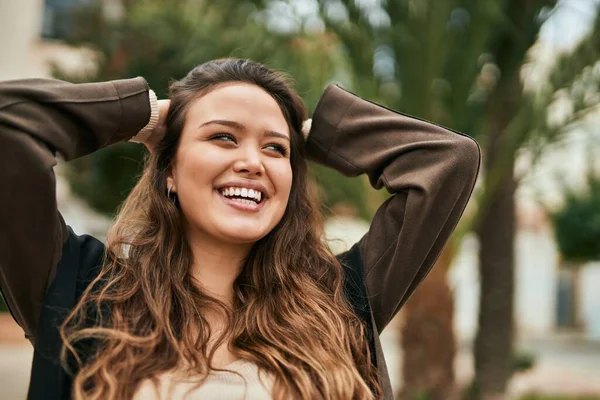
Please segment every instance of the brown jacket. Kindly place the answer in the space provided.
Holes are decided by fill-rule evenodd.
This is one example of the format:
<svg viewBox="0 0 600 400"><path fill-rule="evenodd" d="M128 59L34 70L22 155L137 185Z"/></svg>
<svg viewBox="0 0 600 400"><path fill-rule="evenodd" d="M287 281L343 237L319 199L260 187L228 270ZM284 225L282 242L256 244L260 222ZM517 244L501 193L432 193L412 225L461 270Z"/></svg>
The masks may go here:
<svg viewBox="0 0 600 400"><path fill-rule="evenodd" d="M327 87L315 111L307 147L310 158L350 176L366 173L375 188L385 188L393 195L380 206L367 233L353 249L358 271L368 299L364 320L371 331L375 357L386 399L394 398L378 336L430 270L457 223L472 192L480 163L480 149L474 140L434 124L404 115L362 99L334 85ZM74 306L81 288L68 293L50 289L54 281L67 279L68 271L77 278L78 270L98 262L102 244L94 242L94 251L87 248L94 238L77 237L66 226L56 208L54 167L56 151L68 160L83 156L109 145L130 139L148 122L150 115L147 83L141 78L102 83L73 84L52 80L25 80L0 83L0 180L4 188L0 191L0 289L13 315L39 352L41 331L48 336L40 321L55 321L52 317L44 316L43 304L52 304L48 297L69 297L68 301L60 300L65 307ZM35 360L31 386L42 385L43 380L36 377ZM340 259L352 263L352 254L347 254Z"/></svg>

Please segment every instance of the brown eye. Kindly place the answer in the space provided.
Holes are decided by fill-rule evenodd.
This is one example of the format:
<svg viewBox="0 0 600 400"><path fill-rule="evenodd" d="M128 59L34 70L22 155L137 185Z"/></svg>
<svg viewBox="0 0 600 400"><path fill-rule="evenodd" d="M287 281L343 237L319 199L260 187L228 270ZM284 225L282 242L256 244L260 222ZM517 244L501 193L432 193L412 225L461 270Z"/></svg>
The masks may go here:
<svg viewBox="0 0 600 400"><path fill-rule="evenodd" d="M236 143L236 141L232 134L225 133L219 133L214 135L209 138L211 140L215 140L230 141L234 143Z"/></svg>
<svg viewBox="0 0 600 400"><path fill-rule="evenodd" d="M288 153L287 148L284 147L284 146L277 144L270 144L265 147L268 148L278 152L279 153L283 156L287 156Z"/></svg>

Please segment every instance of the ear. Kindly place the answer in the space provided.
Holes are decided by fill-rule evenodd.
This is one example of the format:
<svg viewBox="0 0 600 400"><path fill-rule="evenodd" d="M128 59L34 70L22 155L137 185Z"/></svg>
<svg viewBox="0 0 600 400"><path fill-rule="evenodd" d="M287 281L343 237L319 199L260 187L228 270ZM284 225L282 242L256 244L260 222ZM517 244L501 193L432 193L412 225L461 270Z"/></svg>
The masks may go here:
<svg viewBox="0 0 600 400"><path fill-rule="evenodd" d="M167 184L166 186L168 190L170 187L172 193L176 193L176 187L177 187L174 176L175 174L175 170L173 166L167 176Z"/></svg>

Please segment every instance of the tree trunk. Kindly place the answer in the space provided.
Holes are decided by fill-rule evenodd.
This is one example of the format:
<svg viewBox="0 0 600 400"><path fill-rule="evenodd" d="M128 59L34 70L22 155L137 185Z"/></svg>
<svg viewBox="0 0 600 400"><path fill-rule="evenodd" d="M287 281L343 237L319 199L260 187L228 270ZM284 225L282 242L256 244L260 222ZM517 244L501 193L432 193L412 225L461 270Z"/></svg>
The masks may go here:
<svg viewBox="0 0 600 400"><path fill-rule="evenodd" d="M572 303L573 326L575 330L582 331L584 330L584 324L581 309L581 297L582 293L581 286L581 264L573 267L571 276L572 282Z"/></svg>
<svg viewBox="0 0 600 400"><path fill-rule="evenodd" d="M479 265L480 279L480 294L478 328L474 346L475 366L475 380L472 394L477 398L485 400L503 398L511 373L511 366L513 347L514 257L515 215L515 201L514 196L516 185L514 174L515 152L510 147L509 139L505 134L507 125L518 111L518 105L521 100L521 85L517 72L511 77L507 77L502 90L497 93L489 112L490 126L485 157L487 183L492 185L489 203L483 212L477 232L480 243ZM502 171L496 184L490 182L490 171L497 171L498 165L502 165Z"/></svg>
<svg viewBox="0 0 600 400"><path fill-rule="evenodd" d="M490 205L488 214L483 219L479 230L480 248L480 295L478 329L475 341L475 391L477 398L486 400L502 398L511 374L511 366L513 335L514 262L514 232L515 228L514 207L514 196L515 184L511 172L500 185Z"/></svg>
<svg viewBox="0 0 600 400"><path fill-rule="evenodd" d="M565 301L565 314L562 321L558 321L559 328L560 327L575 331L582 330L583 326L582 316L580 311L581 307L580 303L581 291L580 277L581 263L565 262L560 266L560 279L564 285L568 288L567 293L568 295L562 300Z"/></svg>
<svg viewBox="0 0 600 400"><path fill-rule="evenodd" d="M454 305L452 293L448 285L446 276L454 255L454 250L451 244L447 244L435 266L404 307L404 318L401 337L401 344L403 351L403 386L399 398L404 399L426 398L430 400L446 400L454 397L455 393L453 363L456 351L453 324Z"/></svg>

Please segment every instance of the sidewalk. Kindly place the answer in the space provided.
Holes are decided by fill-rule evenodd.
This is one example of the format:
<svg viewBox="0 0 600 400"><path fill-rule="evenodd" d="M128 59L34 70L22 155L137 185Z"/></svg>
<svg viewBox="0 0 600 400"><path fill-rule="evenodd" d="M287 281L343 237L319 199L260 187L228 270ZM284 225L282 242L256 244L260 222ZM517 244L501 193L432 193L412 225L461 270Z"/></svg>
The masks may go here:
<svg viewBox="0 0 600 400"><path fill-rule="evenodd" d="M4 400L23 400L26 398L31 366L33 355L32 345L27 342L19 344L15 343L0 343L0 398Z"/></svg>
<svg viewBox="0 0 600 400"><path fill-rule="evenodd" d="M21 400L26 398L30 374L31 364L33 356L33 349L31 343L24 338L23 332L8 313L0 313L0 398L3 400Z"/></svg>
<svg viewBox="0 0 600 400"><path fill-rule="evenodd" d="M516 399L526 394L541 394L567 396L592 395L597 396L600 400L600 342L593 342L584 340L580 337L569 335L558 335L547 338L535 340L526 340L518 344L520 349L532 353L537 358L534 368L529 371L515 375L509 385L508 393L510 399ZM395 330L387 330L381 335L382 343L394 391L401 386L401 356L398 345L399 341L399 332ZM472 381L474 374L474 364L472 350L467 346L460 346L454 364L457 384L461 387L465 387Z"/></svg>
<svg viewBox="0 0 600 400"><path fill-rule="evenodd" d="M567 395L594 394L600 398L600 342L587 341L580 336L570 335L557 335L549 339L529 340L522 343L520 347L536 356L537 362L533 370L520 374L511 381L511 392L518 393L536 392L542 394L562 394Z"/></svg>

